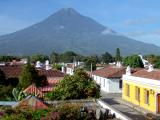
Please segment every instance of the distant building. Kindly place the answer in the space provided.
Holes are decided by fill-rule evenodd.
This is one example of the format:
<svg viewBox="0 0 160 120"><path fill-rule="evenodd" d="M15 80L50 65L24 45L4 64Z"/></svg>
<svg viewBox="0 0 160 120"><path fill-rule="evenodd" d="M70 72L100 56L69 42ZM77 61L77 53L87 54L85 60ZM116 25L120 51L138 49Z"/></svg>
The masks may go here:
<svg viewBox="0 0 160 120"><path fill-rule="evenodd" d="M122 79L123 81L123 87L122 98L127 101L133 104L138 107L141 107L151 112L156 113L160 113L160 69L154 69L152 65L151 66L150 64L149 69L143 69L136 72L132 74L131 75L130 69L126 70L126 74L124 74Z"/></svg>
<svg viewBox="0 0 160 120"><path fill-rule="evenodd" d="M95 71L93 71L92 76L96 83L100 85L102 91L112 93L120 93L122 89L122 79L121 81L122 76L125 72L125 67L119 67L111 65L109 65L101 69L99 69Z"/></svg>
<svg viewBox="0 0 160 120"><path fill-rule="evenodd" d="M69 75L73 75L75 70L75 69L79 68L83 68L83 62L75 62L73 63L67 63L63 66L62 67L62 72L68 74Z"/></svg>
<svg viewBox="0 0 160 120"><path fill-rule="evenodd" d="M42 87L36 87L35 84L33 84L27 87L23 92L28 94L29 95L34 95L39 98L43 98L45 96L45 92L46 93L53 91L54 88L60 81L61 80L64 78L58 78L60 77L56 78L55 78L51 80L52 79L48 80L48 84Z"/></svg>

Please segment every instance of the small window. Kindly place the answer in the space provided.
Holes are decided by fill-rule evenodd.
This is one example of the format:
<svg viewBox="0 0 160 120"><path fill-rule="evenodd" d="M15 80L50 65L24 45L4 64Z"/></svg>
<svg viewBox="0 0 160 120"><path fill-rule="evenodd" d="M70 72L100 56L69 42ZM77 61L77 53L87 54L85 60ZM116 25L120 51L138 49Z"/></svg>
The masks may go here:
<svg viewBox="0 0 160 120"><path fill-rule="evenodd" d="M130 87L127 83L126 86L126 96L130 97Z"/></svg>
<svg viewBox="0 0 160 120"><path fill-rule="evenodd" d="M140 88L136 86L135 89L135 99L138 101L140 101Z"/></svg>
<svg viewBox="0 0 160 120"><path fill-rule="evenodd" d="M105 79L103 79L103 87L105 87Z"/></svg>
<svg viewBox="0 0 160 120"><path fill-rule="evenodd" d="M119 83L119 88L122 89L122 80L120 80Z"/></svg>
<svg viewBox="0 0 160 120"><path fill-rule="evenodd" d="M145 104L149 104L149 91L147 90L145 90Z"/></svg>

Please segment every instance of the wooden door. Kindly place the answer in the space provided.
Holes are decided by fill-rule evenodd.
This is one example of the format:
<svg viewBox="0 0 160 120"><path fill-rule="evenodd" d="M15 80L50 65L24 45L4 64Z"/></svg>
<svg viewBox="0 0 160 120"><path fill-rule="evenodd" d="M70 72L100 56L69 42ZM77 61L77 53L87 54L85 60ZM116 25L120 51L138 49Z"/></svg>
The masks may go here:
<svg viewBox="0 0 160 120"><path fill-rule="evenodd" d="M158 113L160 113L160 94L157 94L157 103L158 101L157 105L158 109Z"/></svg>

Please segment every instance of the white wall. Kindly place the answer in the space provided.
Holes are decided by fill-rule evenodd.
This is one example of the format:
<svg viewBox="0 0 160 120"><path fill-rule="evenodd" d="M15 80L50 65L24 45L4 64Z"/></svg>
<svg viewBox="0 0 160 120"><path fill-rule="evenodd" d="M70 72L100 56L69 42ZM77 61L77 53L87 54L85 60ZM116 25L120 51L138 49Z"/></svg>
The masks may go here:
<svg viewBox="0 0 160 120"><path fill-rule="evenodd" d="M92 76L96 83L100 85L102 91L112 93L120 93L121 91L121 89L119 87L119 80L121 79L109 79L94 75L92 75Z"/></svg>
<svg viewBox="0 0 160 120"><path fill-rule="evenodd" d="M121 93L122 91L122 89L118 87L120 86L119 82L120 84L120 79L110 79L109 83L110 81L109 90L109 91L113 93Z"/></svg>
<svg viewBox="0 0 160 120"><path fill-rule="evenodd" d="M67 67L66 70L66 74L73 75L73 69Z"/></svg>

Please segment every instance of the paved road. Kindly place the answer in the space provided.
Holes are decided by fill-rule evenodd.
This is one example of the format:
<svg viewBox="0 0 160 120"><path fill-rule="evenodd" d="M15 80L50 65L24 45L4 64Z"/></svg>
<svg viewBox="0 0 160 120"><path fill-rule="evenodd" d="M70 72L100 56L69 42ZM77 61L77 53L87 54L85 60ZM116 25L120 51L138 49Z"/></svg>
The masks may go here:
<svg viewBox="0 0 160 120"><path fill-rule="evenodd" d="M120 102L121 98L121 94L108 94L102 93L102 101L106 102L107 103L117 110L130 118L134 120L145 120L145 116L141 113L126 105Z"/></svg>

